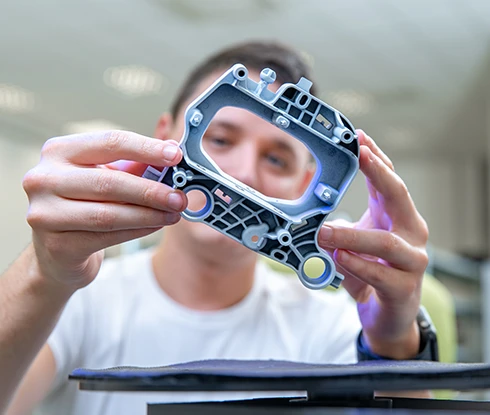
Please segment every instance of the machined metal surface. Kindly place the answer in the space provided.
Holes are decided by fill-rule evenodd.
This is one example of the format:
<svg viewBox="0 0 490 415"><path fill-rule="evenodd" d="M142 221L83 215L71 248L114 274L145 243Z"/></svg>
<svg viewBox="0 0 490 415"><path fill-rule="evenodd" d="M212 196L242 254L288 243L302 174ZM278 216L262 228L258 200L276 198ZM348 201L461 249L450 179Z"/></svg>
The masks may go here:
<svg viewBox="0 0 490 415"><path fill-rule="evenodd" d="M244 65L236 64L222 75L217 81L188 106L185 115L185 131L180 143L184 156L179 164L161 171L150 166L142 176L185 192L198 191L205 195L206 203L198 211L186 210L181 215L188 220L205 223L247 247L293 269L306 287L314 289L324 288L329 285L338 287L344 277L337 272L333 260L317 243L318 233L325 219L337 206L358 171L359 144L352 124L338 111L310 94L311 82L303 77L297 84L285 83L274 93L268 87L276 78L275 72L266 67L260 74L261 81L257 82L248 77L248 70ZM202 138L213 118L220 109L229 106L245 109L288 133L304 144L315 158L316 170L307 190L299 199L292 201L268 197L223 172L203 149ZM321 260L324 266L321 275L308 275L308 261Z"/></svg>

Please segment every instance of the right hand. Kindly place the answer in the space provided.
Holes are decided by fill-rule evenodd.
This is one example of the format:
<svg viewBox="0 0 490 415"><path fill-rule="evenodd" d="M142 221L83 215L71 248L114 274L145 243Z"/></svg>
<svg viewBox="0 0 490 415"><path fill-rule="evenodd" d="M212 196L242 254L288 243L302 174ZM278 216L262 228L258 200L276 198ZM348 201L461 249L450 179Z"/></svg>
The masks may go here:
<svg viewBox="0 0 490 415"><path fill-rule="evenodd" d="M124 131L109 131L52 138L43 145L40 163L26 174L22 184L30 200L27 220L33 231L33 242L38 268L43 277L52 279L75 290L88 284L97 276L103 257L103 249L126 241L148 235L167 225L175 224L180 218L179 213L187 207L187 199L184 193L157 182L140 177L148 165L163 167L176 165L182 159L182 153L175 141L164 141Z"/></svg>

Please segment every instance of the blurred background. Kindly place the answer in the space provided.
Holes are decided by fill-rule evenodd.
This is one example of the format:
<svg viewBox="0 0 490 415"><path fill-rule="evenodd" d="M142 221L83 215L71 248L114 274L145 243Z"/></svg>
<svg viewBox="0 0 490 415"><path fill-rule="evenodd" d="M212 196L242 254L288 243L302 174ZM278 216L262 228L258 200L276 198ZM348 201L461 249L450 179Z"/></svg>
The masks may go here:
<svg viewBox="0 0 490 415"><path fill-rule="evenodd" d="M150 136L160 114L169 108L170 100L190 68L205 56L231 43L251 39L276 39L298 48L313 67L321 98L345 113L355 126L368 132L394 161L398 173L406 182L417 205L430 226L431 258L430 270L454 295L458 326L458 361L490 361L490 324L487 301L489 270L485 265L490 252L490 167L490 1L486 0L240 0L85 0L28 2L2 0L0 4L0 165L1 229L0 270L4 270L29 242L30 232L25 220L27 201L21 186L22 175L37 163L41 146L50 137L77 132L105 129L126 129ZM360 174L339 208L344 214L356 220L366 207L366 191Z"/></svg>

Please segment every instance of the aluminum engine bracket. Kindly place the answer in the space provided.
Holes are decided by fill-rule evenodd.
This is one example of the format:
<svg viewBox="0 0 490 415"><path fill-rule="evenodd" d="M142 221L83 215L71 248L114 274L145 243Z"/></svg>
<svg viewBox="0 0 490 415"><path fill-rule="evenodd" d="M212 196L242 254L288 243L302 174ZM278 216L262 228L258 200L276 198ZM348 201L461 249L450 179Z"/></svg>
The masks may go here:
<svg viewBox="0 0 490 415"><path fill-rule="evenodd" d="M297 84L285 83L274 93L267 86L275 81L276 73L268 68L261 71L259 83L248 77L248 70L244 65L236 64L215 81L211 86L188 106L185 113L185 130L180 143L183 153L183 159L178 165L160 170L150 166L142 176L188 193L193 189L202 192L206 198L206 205L198 211L185 210L181 215L189 221L202 222L253 250L293 269L306 287L318 290L329 285L338 288L344 277L336 271L334 261L317 243L318 233L325 219L337 206L359 169L359 148L358 139L353 126L342 114L310 93L312 82L303 77ZM306 145L316 161L316 171L305 193L298 200L290 201L268 197L221 171L217 164L204 152L202 145L202 138L208 126L217 112L226 105L245 109L285 131ZM304 266L314 258L321 259L325 268L321 275L308 276Z"/></svg>

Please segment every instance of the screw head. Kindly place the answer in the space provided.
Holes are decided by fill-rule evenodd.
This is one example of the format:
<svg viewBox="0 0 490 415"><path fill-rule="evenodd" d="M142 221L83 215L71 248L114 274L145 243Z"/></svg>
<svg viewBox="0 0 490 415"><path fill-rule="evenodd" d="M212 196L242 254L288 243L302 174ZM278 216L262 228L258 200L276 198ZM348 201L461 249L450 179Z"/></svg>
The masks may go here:
<svg viewBox="0 0 490 415"><path fill-rule="evenodd" d="M280 126L282 128L288 128L290 123L288 119L283 116L279 115L275 120L276 125Z"/></svg>
<svg viewBox="0 0 490 415"><path fill-rule="evenodd" d="M193 113L190 118L190 124L194 126L195 127L199 126L201 122L203 119L203 115L200 111L196 109Z"/></svg>
<svg viewBox="0 0 490 415"><path fill-rule="evenodd" d="M322 194L322 198L327 201L331 199L332 195L332 193L330 189L325 189Z"/></svg>
<svg viewBox="0 0 490 415"><path fill-rule="evenodd" d="M266 68L262 70L260 74L260 79L268 84L275 82L276 78L276 72L269 68Z"/></svg>

